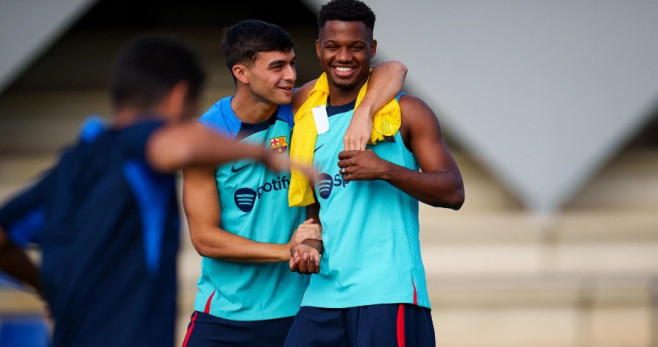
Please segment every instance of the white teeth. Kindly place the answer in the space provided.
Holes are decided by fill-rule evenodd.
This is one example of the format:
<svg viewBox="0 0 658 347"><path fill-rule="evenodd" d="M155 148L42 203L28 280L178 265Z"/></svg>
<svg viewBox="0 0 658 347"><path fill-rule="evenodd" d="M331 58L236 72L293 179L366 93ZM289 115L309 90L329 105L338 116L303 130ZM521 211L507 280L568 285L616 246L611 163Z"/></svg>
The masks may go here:
<svg viewBox="0 0 658 347"><path fill-rule="evenodd" d="M352 70L354 68L348 67L335 67L336 70L340 72L348 72Z"/></svg>

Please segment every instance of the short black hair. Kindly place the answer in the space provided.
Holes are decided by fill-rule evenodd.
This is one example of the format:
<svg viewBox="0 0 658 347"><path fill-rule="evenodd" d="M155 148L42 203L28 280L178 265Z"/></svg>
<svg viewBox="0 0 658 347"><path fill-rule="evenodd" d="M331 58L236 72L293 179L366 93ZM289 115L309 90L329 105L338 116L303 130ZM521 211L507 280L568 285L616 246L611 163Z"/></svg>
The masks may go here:
<svg viewBox="0 0 658 347"><path fill-rule="evenodd" d="M140 110L147 110L161 102L178 82L188 82L188 101L199 97L205 78L205 74L196 54L192 51L179 40L174 38L156 37L146 37L132 40L117 56L111 78L111 94L113 106L117 109L128 108L134 108Z"/></svg>
<svg viewBox="0 0 658 347"><path fill-rule="evenodd" d="M373 11L363 2L356 0L332 0L320 8L317 19L318 29L321 30L327 21L333 20L344 21L358 21L363 22L370 31L374 31L374 28L376 17Z"/></svg>
<svg viewBox="0 0 658 347"><path fill-rule="evenodd" d="M288 33L276 25L259 20L251 19L247 19L239 22L228 29L225 33L223 41L223 48L225 55L227 67L232 70L233 66L239 63L250 65L255 61L258 53L261 52L278 51L287 52L293 49L294 44Z"/></svg>

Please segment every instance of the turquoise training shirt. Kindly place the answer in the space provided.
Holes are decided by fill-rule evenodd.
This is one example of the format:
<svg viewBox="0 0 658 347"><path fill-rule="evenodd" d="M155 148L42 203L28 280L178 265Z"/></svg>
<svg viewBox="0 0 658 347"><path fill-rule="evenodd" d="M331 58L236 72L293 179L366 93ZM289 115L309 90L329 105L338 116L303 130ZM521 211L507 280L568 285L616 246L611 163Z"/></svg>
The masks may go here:
<svg viewBox="0 0 658 347"><path fill-rule="evenodd" d="M341 106L327 107L329 131L318 136L315 147L314 165L321 175L316 183L315 192L320 205L320 218L323 228L324 253L320 263L320 273L312 276L301 306L331 308L342 308L380 304L408 303L430 308L426 285L425 274L420 254L418 212L418 201L385 181L362 181L344 182L339 171L338 155L343 149L343 137L352 117L355 102ZM368 148L372 149L377 155L386 160L413 170L418 170L418 166L412 153L407 150L398 131L395 136Z"/></svg>
<svg viewBox="0 0 658 347"><path fill-rule="evenodd" d="M198 292L195 302L195 310L208 313L219 318L241 321L273 319L294 316L299 308L302 296L308 282L308 277L290 271L288 262L272 263L242 263L203 257L201 275L197 284ZM217 168L216 176L221 212L221 229L258 242L285 244L289 241L294 231L305 218L305 208L289 208L287 203L290 172L274 173L269 171L261 163L245 160L225 164ZM287 155L293 121L291 105L283 105L266 121L257 124L241 123L230 106L232 96L219 100L198 120L207 127L217 130L236 140L263 145L275 152Z"/></svg>

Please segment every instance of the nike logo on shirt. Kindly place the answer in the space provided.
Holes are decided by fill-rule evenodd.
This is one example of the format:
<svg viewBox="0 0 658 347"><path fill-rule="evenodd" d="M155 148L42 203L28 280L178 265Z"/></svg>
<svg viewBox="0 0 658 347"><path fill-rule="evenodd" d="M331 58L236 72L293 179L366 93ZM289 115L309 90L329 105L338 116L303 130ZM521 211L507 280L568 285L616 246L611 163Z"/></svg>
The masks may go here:
<svg viewBox="0 0 658 347"><path fill-rule="evenodd" d="M323 144L314 149L314 153L315 152L321 148L321 147L325 145L325 143L323 143Z"/></svg>
<svg viewBox="0 0 658 347"><path fill-rule="evenodd" d="M231 169L231 172L236 173L244 169L250 165L251 164L247 164L240 167L236 168L235 167L234 165Z"/></svg>

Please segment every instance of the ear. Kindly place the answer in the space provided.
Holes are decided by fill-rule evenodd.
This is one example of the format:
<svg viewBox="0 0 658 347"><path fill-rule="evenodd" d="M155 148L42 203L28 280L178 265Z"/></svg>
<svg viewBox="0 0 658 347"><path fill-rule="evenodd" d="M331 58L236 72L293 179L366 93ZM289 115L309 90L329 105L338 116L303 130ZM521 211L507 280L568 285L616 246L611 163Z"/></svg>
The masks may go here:
<svg viewBox="0 0 658 347"><path fill-rule="evenodd" d="M315 44L316 50L316 54L318 58L320 60L321 44L319 39L316 39Z"/></svg>
<svg viewBox="0 0 658 347"><path fill-rule="evenodd" d="M184 81L181 81L176 83L169 93L167 95L161 104L160 112L161 112L172 121L177 121L181 119L185 113L187 96L189 89L188 83Z"/></svg>
<svg viewBox="0 0 658 347"><path fill-rule="evenodd" d="M375 57L376 54L377 42L376 40L373 40L373 42L371 46L371 59Z"/></svg>
<svg viewBox="0 0 658 347"><path fill-rule="evenodd" d="M248 70L246 66L242 64L237 64L233 66L231 70L235 78L242 83L246 84L250 83L249 82Z"/></svg>

